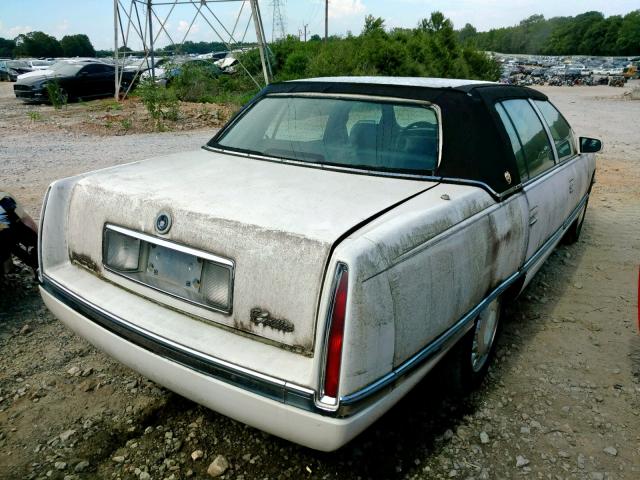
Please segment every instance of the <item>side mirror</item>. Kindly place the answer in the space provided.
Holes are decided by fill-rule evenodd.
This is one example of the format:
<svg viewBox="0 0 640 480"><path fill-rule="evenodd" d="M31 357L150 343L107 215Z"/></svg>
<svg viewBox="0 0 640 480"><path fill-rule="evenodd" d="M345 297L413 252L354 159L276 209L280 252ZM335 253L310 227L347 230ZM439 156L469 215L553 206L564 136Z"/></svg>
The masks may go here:
<svg viewBox="0 0 640 480"><path fill-rule="evenodd" d="M596 153L602 150L602 144L601 140L587 137L580 137L580 153Z"/></svg>

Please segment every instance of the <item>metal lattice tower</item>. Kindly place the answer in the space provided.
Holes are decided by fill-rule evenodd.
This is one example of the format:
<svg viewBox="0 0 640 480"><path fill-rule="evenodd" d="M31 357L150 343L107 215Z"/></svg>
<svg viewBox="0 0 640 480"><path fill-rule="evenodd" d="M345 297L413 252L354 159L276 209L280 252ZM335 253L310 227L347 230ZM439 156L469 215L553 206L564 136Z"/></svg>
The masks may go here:
<svg viewBox="0 0 640 480"><path fill-rule="evenodd" d="M230 51L235 47L244 44L250 25L254 25L257 46L260 54L265 84L269 84L272 76L262 18L257 0L114 0L114 50L116 99L118 99L124 71L127 66L127 48L135 41L145 55L137 66L136 78L144 64L155 80L155 54L154 47L162 37L174 46L184 43L197 20L204 22L210 29L214 37ZM237 17L233 26L225 24L221 19L220 12L214 11L221 3L241 3ZM185 22L179 34L183 38L174 40L175 32L169 30L169 21L172 15L175 17L180 10L192 18L191 22ZM260 84L240 61L239 67L253 80L257 87L261 88Z"/></svg>
<svg viewBox="0 0 640 480"><path fill-rule="evenodd" d="M273 42L279 39L284 39L286 36L286 18L283 12L286 6L286 0L272 0L271 6L273 7L272 39L272 43Z"/></svg>

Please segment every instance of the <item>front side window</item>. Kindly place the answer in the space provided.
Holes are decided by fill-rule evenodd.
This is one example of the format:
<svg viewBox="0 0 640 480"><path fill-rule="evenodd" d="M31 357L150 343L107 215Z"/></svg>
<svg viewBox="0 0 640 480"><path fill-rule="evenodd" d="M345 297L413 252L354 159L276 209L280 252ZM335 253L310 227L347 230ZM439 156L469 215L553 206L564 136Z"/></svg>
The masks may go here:
<svg viewBox="0 0 640 480"><path fill-rule="evenodd" d="M535 103L539 109L549 128L555 144L559 160L561 161L575 155L575 140L570 126L554 106L550 103L546 101L540 101L536 100Z"/></svg>
<svg viewBox="0 0 640 480"><path fill-rule="evenodd" d="M533 178L554 166L555 164L553 149L543 125L540 119L529 102L524 99L514 99L501 102L501 104L512 123L516 131L524 156L530 178ZM514 149L517 158L518 153Z"/></svg>
<svg viewBox="0 0 640 480"><path fill-rule="evenodd" d="M366 100L346 97L316 96L285 96L275 95L264 97L255 104L217 139L208 144L214 147L304 162L391 172L425 174L433 172L437 166L439 137L438 119L435 109L427 105L402 102Z"/></svg>

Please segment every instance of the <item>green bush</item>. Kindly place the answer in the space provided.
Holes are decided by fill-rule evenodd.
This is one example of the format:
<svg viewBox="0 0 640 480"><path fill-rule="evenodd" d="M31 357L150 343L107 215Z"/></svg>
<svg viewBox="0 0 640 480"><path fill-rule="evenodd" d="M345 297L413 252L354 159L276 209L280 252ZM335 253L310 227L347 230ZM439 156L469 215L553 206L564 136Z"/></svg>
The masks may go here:
<svg viewBox="0 0 640 480"><path fill-rule="evenodd" d="M460 42L452 25L440 12L434 12L430 17L418 22L418 28L386 30L383 19L367 16L361 36L333 37L326 42L301 42L295 37L289 37L271 45L275 81L318 76L353 75L426 76L496 80L500 77L497 63L482 52Z"/></svg>
<svg viewBox="0 0 640 480"><path fill-rule="evenodd" d="M498 64L486 54L476 49L469 43L462 44L451 23L439 12L433 12L431 16L420 21L415 29L403 29L385 30L384 19L367 16L362 34L357 36L349 35L343 38L330 37L327 42L319 41L302 42L297 37L291 36L269 45L269 53L275 82L311 77L356 75L423 76L488 80L498 80L500 71ZM254 49L240 55L236 74L231 75L223 74L216 77L196 69L184 68L172 82L169 89L174 91L177 98L188 101L243 104L259 91L259 87L247 75L247 70L257 81L262 82L262 68L258 50Z"/></svg>
<svg viewBox="0 0 640 480"><path fill-rule="evenodd" d="M178 99L189 102L213 103L217 89L216 79L221 73L220 69L211 64L194 64L186 63L178 67L172 67L179 70L178 74L170 78L170 86L175 92ZM171 67L166 70L170 71Z"/></svg>

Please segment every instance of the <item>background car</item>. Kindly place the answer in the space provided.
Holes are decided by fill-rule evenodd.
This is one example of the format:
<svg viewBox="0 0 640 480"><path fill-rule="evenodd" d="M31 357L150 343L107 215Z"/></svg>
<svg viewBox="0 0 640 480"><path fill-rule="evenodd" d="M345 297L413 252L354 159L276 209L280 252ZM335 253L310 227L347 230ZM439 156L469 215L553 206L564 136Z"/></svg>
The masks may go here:
<svg viewBox="0 0 640 480"><path fill-rule="evenodd" d="M20 78L13 87L16 97L27 102L49 102L48 86L54 82L58 85L61 98L64 102L73 100L113 96L115 92L115 67L99 62L91 63L64 63L56 64L55 68L49 73L26 78ZM126 89L134 77L134 73L124 71L122 87Z"/></svg>
<svg viewBox="0 0 640 480"><path fill-rule="evenodd" d="M181 59L167 60L157 62L154 73L156 83L167 86L171 84L178 77L184 72L189 72L192 74L202 74L211 78L216 78L222 74L223 70L217 66L214 62L208 60L198 59L191 59L187 60ZM142 73L141 78L151 78L152 74L151 68Z"/></svg>
<svg viewBox="0 0 640 480"><path fill-rule="evenodd" d="M26 60L26 62L30 67L33 71L40 71L49 69L55 62L51 60L46 60L35 59L31 60Z"/></svg>
<svg viewBox="0 0 640 480"><path fill-rule="evenodd" d="M4 61L0 61L0 80L5 81L10 81L15 82L20 74L31 72L33 70L27 62L19 60L6 60Z"/></svg>

